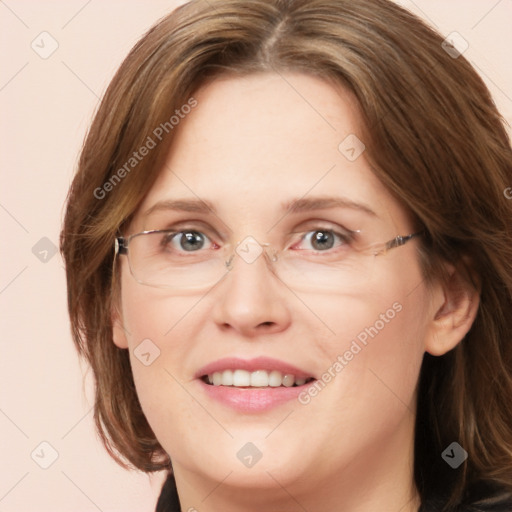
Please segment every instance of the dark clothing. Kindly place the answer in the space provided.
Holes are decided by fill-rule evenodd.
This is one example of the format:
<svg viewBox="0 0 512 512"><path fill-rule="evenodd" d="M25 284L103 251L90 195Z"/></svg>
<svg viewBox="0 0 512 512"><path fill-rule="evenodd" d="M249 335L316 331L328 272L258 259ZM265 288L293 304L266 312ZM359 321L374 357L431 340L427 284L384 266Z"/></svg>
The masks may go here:
<svg viewBox="0 0 512 512"><path fill-rule="evenodd" d="M501 491L492 485L483 483L472 488L471 495L466 502L450 512L512 512L512 493ZM156 508L156 512L181 512L180 504L173 475L169 475L163 486ZM421 506L418 512L439 512L442 510L443 500L434 498L432 499L427 499Z"/></svg>
<svg viewBox="0 0 512 512"><path fill-rule="evenodd" d="M161 493L158 500L155 512L181 512L180 505L175 482L173 475L170 473L163 485Z"/></svg>

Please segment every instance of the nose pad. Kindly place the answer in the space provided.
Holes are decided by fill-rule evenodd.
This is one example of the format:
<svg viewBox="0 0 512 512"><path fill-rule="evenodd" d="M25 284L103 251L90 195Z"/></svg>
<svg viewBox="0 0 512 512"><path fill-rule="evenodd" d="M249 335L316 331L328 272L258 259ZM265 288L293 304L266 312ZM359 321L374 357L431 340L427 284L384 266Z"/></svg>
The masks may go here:
<svg viewBox="0 0 512 512"><path fill-rule="evenodd" d="M233 253L229 259L225 263L225 265L228 271L232 270L233 266L233 261L235 257L235 253Z"/></svg>
<svg viewBox="0 0 512 512"><path fill-rule="evenodd" d="M247 244L241 246L246 249L240 248L240 243L235 251L227 261L225 261L225 266L228 271L232 270L234 265L234 260L237 255L247 263L252 264L260 255L255 256L257 257L247 255ZM278 259L277 251L268 243L259 243L254 240L261 249L261 254L269 262L275 263ZM275 270L270 264L270 269L273 273Z"/></svg>

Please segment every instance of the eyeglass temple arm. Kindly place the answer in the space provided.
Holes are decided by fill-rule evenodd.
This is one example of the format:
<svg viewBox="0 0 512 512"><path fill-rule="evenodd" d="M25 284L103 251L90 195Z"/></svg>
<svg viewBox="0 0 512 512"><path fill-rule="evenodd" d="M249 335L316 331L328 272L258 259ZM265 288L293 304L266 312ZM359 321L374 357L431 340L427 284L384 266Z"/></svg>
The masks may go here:
<svg viewBox="0 0 512 512"><path fill-rule="evenodd" d="M400 235L395 238L387 243L385 247L385 251L389 250L393 248L401 246L408 242L408 241L414 237L419 236L423 234L423 230L409 235L403 236Z"/></svg>
<svg viewBox="0 0 512 512"><path fill-rule="evenodd" d="M127 254L128 250L128 246L127 241L124 237L116 237L115 240L115 255L120 254L120 255L125 254Z"/></svg>

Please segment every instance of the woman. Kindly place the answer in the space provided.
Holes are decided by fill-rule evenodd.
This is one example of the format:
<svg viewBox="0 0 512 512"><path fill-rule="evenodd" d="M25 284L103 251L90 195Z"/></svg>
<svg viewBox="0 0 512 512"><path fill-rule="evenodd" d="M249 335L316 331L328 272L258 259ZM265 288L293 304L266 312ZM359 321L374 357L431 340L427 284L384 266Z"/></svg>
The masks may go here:
<svg viewBox="0 0 512 512"><path fill-rule="evenodd" d="M95 420L107 450L119 463L149 472L164 469L169 473L156 510L207 511L499 511L512 510L512 204L506 193L512 183L512 152L504 125L481 79L455 47L410 13L386 0L282 0L260 1L220 0L185 4L153 27L132 50L112 81L89 132L69 196L61 243L67 269L70 314L75 342L92 367L97 380Z"/></svg>

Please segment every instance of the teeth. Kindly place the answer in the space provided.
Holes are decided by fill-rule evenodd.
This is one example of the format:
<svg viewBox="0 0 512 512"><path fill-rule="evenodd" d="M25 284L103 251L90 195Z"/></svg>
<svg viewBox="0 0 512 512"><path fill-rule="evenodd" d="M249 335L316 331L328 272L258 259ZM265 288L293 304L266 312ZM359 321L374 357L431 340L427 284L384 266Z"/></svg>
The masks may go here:
<svg viewBox="0 0 512 512"><path fill-rule="evenodd" d="M293 386L295 379L294 375L286 374L283 378L283 385L287 387L289 387Z"/></svg>
<svg viewBox="0 0 512 512"><path fill-rule="evenodd" d="M279 371L274 370L269 372L265 370L259 370L252 372L239 369L234 370L226 370L222 372L215 372L212 374L208 374L207 379L209 383L215 386L223 385L223 386L246 387L275 387L286 386L284 387L300 386L314 379L310 378L297 378L292 374L283 374Z"/></svg>
<svg viewBox="0 0 512 512"><path fill-rule="evenodd" d="M281 386L282 382L282 376L281 372L275 370L270 372L269 377L269 386L274 387L276 387Z"/></svg>
<svg viewBox="0 0 512 512"><path fill-rule="evenodd" d="M239 387L243 387L250 386L251 384L251 374L248 372L244 370L235 370L233 373L233 386Z"/></svg>
<svg viewBox="0 0 512 512"><path fill-rule="evenodd" d="M261 371L256 371L251 373L250 376L250 385L253 387L268 387L269 385L269 376L267 372L263 370L259 370Z"/></svg>
<svg viewBox="0 0 512 512"><path fill-rule="evenodd" d="M228 386L229 385L233 385L233 373L231 370L227 370L221 373L222 377L222 381L221 384L224 385Z"/></svg>

